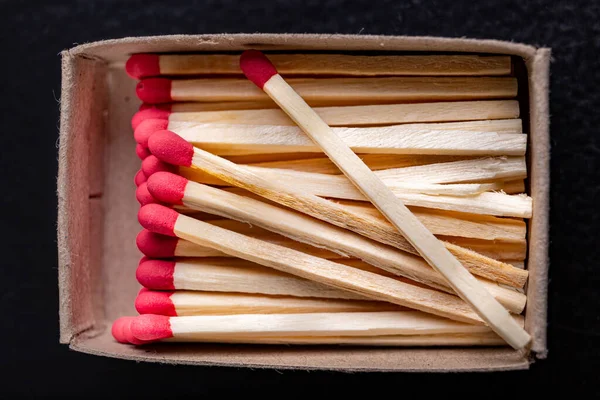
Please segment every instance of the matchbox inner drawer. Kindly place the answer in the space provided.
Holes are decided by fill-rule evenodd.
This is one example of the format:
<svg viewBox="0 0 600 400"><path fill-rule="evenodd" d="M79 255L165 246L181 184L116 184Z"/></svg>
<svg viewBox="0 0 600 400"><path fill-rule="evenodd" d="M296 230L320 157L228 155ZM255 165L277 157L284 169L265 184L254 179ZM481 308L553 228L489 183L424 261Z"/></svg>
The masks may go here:
<svg viewBox="0 0 600 400"><path fill-rule="evenodd" d="M549 50L511 43L459 39L326 35L212 35L131 38L86 44L63 52L63 72L58 186L59 206L58 228L61 341L77 351L134 360L176 363L310 369L430 371L489 370L525 369L536 358L544 358L546 354L546 324L548 176L548 76ZM137 315L133 302L140 287L135 278L135 271L141 254L135 244L135 237L141 228L137 220L138 206L133 178L141 163L135 154L135 145L130 122L140 103L135 94L136 81L125 74L124 64L130 54L144 52L238 52L250 48L268 51L309 51L372 54L423 54L442 53L507 54L513 56L514 72L519 81L519 99L524 132L529 135L527 193L533 197L533 218L528 221L528 255L525 267L531 272L527 288L526 329L533 337L531 351L525 355L508 348L364 348L333 346L270 346L206 344L160 344L136 347L117 343L110 334L110 324L122 315Z"/></svg>

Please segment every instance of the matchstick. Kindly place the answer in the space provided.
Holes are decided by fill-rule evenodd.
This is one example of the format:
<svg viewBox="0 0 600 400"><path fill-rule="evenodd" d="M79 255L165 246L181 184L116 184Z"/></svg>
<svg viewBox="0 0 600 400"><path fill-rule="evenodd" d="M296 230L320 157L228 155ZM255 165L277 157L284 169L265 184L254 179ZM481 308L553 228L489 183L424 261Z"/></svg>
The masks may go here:
<svg viewBox="0 0 600 400"><path fill-rule="evenodd" d="M390 247L368 239L351 231L345 230L288 209L275 206L250 198L243 197L204 185L196 184L176 175L165 173L157 173L149 178L149 188L156 198L170 204L181 204L203 211L244 222L275 232L297 241L320 247L344 256L353 256L382 269L446 291L450 289L447 281L433 270L422 260ZM485 277L501 283L514 284L521 279L523 271L511 267L502 269L481 271L474 269L474 273L483 273ZM520 314L524 305L524 300L515 311Z"/></svg>
<svg viewBox="0 0 600 400"><path fill-rule="evenodd" d="M185 239L200 245L214 248L235 257L241 258L307 279L361 294L375 300L384 301L463 322L475 324L484 324L483 320L465 303L459 298L449 294L412 285L390 278L323 259L223 229L178 213L170 208L155 204L150 204L140 208L137 218L143 227L154 232Z"/></svg>
<svg viewBox="0 0 600 400"><path fill-rule="evenodd" d="M403 104L367 105L335 107L318 107L314 109L326 123L332 126L365 126L413 123L420 123L478 121L489 124L488 120L507 120L512 122L502 122L501 125L511 125L511 132L523 123L519 119L519 106L516 100L488 100L486 101L469 101ZM158 112L154 109L148 109L138 112L134 117L137 123L147 119L164 119L170 121L187 121L191 122L252 125L260 125L267 123L271 125L297 126L283 111L276 109L240 110L185 112L174 112L162 111Z"/></svg>
<svg viewBox="0 0 600 400"><path fill-rule="evenodd" d="M242 167L224 159L194 147L177 135L169 131L162 131L154 134L149 141L151 151L166 162L174 165L193 166L217 176L221 179L264 198L342 228L347 229L371 239L397 248L404 251L419 254L400 232L388 221L343 205L304 192L280 179L266 179ZM449 243L445 245L468 268L474 268L486 271L493 269L508 270L512 267L455 245ZM184 189L184 185L172 188L176 199ZM523 285L527 276L522 276L518 284Z"/></svg>
<svg viewBox="0 0 600 400"><path fill-rule="evenodd" d="M208 316L185 316L175 317L147 314L135 317L131 323L131 332L135 338L145 342L169 339L176 341L188 341L212 339L217 340L242 336L246 338L290 337L373 336L400 335L418 335L490 333L489 327L465 324L413 311L386 311L382 312L338 313L276 314L251 314ZM522 325L522 319L510 319L518 326Z"/></svg>
<svg viewBox="0 0 600 400"><path fill-rule="evenodd" d="M324 152L402 234L431 266L445 277L458 295L475 310L480 317L501 337L515 349L523 349L531 340L530 335L512 319L508 312L489 292L446 248L435 236L428 231L410 211L373 173L331 129L278 74L275 68L262 53L255 51L246 51L241 56L240 65L245 75L275 101L306 134L322 148Z"/></svg>
<svg viewBox="0 0 600 400"><path fill-rule="evenodd" d="M266 267L238 258L180 258L173 260L161 260L144 258L140 262L136 271L136 278L141 285L149 289L165 291L176 290L182 290L216 292L225 292L317 298L324 298L358 300L369 300L369 298L349 291L336 288Z"/></svg>
<svg viewBox="0 0 600 400"><path fill-rule="evenodd" d="M406 76L486 76L509 75L512 71L510 56L445 55L409 55L363 56L339 54L270 54L269 58L283 75L327 75L374 76L378 75L389 76L397 75ZM125 67L128 74L135 79L164 75L173 76L198 75L241 75L239 64L239 55L213 54L147 54L141 53L132 55L128 60Z"/></svg>
<svg viewBox="0 0 600 400"><path fill-rule="evenodd" d="M397 102L476 100L514 98L517 94L517 79L512 77L345 77L341 78L293 78L288 80L289 84L302 96L308 100L322 100L333 101L342 99L346 101L365 100L385 100ZM174 80L167 78L147 78L141 80L136 87L136 92L139 99L147 103L156 104L183 101L212 102L241 101L265 101L269 96L245 79L229 78L222 79L218 78L186 79Z"/></svg>
<svg viewBox="0 0 600 400"><path fill-rule="evenodd" d="M479 156L486 155L524 156L527 145L527 136L519 133L506 133L467 131L450 131L427 129L415 129L410 125L396 125L384 127L331 128L354 152L365 154L417 154ZM215 154L224 155L237 154L243 152L265 153L274 152L282 153L289 152L321 152L320 148L297 127L268 125L233 125L209 123L183 122L171 122L167 124L164 119L158 128L152 127L152 131L168 129L176 133L191 143ZM134 135L143 145L144 137L150 136L143 130L154 120L148 120L141 123Z"/></svg>
<svg viewBox="0 0 600 400"><path fill-rule="evenodd" d="M351 336L341 336L333 337L329 336L307 337L276 337L272 336L266 337L246 337L237 335L233 337L221 337L217 339L209 337L202 339L196 336L193 342L207 342L255 344L302 345L320 345L327 344L361 346L409 347L419 346L500 346L507 344L493 332L485 332L483 333L454 334L420 335ZM143 341L132 335L131 324L136 317L121 317L114 322L111 331L114 338L120 343L139 345L151 343L153 341ZM171 338L163 341L173 342L177 339Z"/></svg>
<svg viewBox="0 0 600 400"><path fill-rule="evenodd" d="M255 294L207 292L183 291L153 291L142 288L135 301L135 307L139 314L151 314L173 316L215 315L258 314L289 314L312 313L335 313L401 311L403 307L384 302L294 297L288 296L271 296Z"/></svg>

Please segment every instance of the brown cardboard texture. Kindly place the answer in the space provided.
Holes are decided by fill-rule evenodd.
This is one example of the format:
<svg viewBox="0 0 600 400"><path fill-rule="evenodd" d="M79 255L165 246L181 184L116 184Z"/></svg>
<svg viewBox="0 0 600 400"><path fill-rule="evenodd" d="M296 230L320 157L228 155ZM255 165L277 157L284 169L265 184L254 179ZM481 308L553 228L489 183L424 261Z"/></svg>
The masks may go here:
<svg viewBox="0 0 600 400"><path fill-rule="evenodd" d="M85 44L63 52L58 191L58 230L60 309L60 340L75 350L88 353L141 361L188 364L311 369L401 371L484 371L525 369L537 358L546 358L546 334L549 162L548 87L550 51L519 44L489 40L375 36L240 34L232 35L174 36L128 38ZM520 88L529 95L521 98L525 132L529 133L530 194L534 200L533 218L529 222L529 249L527 265L530 275L527 291L526 328L533 338L531 352L524 354L508 348L367 348L320 346L295 347L243 345L159 344L140 348L116 343L110 334L110 324L119 316L136 314L133 304L139 285L135 279L135 269L141 255L135 245L135 238L140 229L137 219L138 204L135 199L134 175L139 166L129 120L140 104L135 95L135 82L124 73L124 63L130 54L142 52L210 52L239 51L251 48L267 51L282 50L364 52L452 52L511 55L523 60L525 66Z"/></svg>

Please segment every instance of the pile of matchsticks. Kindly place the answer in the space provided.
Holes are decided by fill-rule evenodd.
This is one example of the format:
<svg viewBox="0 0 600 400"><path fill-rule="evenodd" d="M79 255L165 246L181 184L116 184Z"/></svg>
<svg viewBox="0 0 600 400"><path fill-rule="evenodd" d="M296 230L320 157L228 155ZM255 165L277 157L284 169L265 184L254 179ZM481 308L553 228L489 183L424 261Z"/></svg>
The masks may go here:
<svg viewBox="0 0 600 400"><path fill-rule="evenodd" d="M527 247L525 219L532 217L532 200L525 193L527 135L523 133L516 97L518 89L510 57L463 55L377 56L330 54L274 54L267 57L252 50L241 55L207 54L177 55L136 54L129 59L126 72L138 81L137 94L143 104L131 121L142 167L135 177L142 229L136 240L143 255L135 276L143 287L134 303L140 315L116 320L111 331L118 342L140 345L160 341L277 344L328 344L378 346L445 346L508 345L523 349L530 339L523 329L524 289L529 274L524 268Z"/></svg>

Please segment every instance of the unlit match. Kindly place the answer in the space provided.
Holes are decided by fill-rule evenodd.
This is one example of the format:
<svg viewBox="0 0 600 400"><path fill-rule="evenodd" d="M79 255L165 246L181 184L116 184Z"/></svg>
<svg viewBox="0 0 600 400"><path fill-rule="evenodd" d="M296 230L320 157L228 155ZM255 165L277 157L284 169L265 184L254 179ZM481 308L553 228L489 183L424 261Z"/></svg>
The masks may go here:
<svg viewBox="0 0 600 400"><path fill-rule="evenodd" d="M175 260L164 260L142 259L136 271L136 277L139 283L149 289L164 291L177 290L257 294L276 296L290 296L299 297L362 300L369 300L368 297L305 279L238 258L203 258L199 259L185 258L179 258Z"/></svg>
<svg viewBox="0 0 600 400"><path fill-rule="evenodd" d="M512 71L510 56L443 55L362 56L339 54L270 54L269 58L280 72L285 75L340 75L363 76L389 75L416 76L476 76L481 75L486 76L509 75ZM136 79L163 75L174 76L197 75L242 75L239 65L239 55L207 54L174 55L170 54L134 54L127 61L126 70L129 75Z"/></svg>
<svg viewBox="0 0 600 400"><path fill-rule="evenodd" d="M395 335L409 336L418 335L465 334L490 334L488 327L470 325L434 317L416 311L388 311L386 312L281 314L252 314L209 316L185 316L175 317L147 314L136 317L130 322L129 329L134 338L145 343L164 340L186 342L227 339L237 337L249 338L320 337L373 337ZM514 322L522 326L522 319Z"/></svg>

